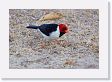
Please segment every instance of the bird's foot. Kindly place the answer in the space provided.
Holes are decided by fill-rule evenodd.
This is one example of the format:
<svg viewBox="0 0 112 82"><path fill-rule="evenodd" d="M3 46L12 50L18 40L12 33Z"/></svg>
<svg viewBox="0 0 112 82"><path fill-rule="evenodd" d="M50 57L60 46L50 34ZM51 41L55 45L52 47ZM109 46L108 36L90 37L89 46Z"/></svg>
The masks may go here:
<svg viewBox="0 0 112 82"><path fill-rule="evenodd" d="M54 43L60 45L64 47L65 46L69 45L69 42L64 40L54 40L53 43L54 46Z"/></svg>
<svg viewBox="0 0 112 82"><path fill-rule="evenodd" d="M64 47L68 45L70 43L64 40L60 40L60 44L58 44Z"/></svg>
<svg viewBox="0 0 112 82"><path fill-rule="evenodd" d="M45 47L50 45L49 42L41 42L41 43L40 47L43 48L47 48Z"/></svg>
<svg viewBox="0 0 112 82"><path fill-rule="evenodd" d="M52 45L56 44L60 44L60 41L58 40L53 40L51 44L54 44Z"/></svg>
<svg viewBox="0 0 112 82"><path fill-rule="evenodd" d="M40 48L45 48L45 45L41 44L43 45L40 45Z"/></svg>
<svg viewBox="0 0 112 82"><path fill-rule="evenodd" d="M43 42L40 43L40 48L45 48L46 46L47 45Z"/></svg>

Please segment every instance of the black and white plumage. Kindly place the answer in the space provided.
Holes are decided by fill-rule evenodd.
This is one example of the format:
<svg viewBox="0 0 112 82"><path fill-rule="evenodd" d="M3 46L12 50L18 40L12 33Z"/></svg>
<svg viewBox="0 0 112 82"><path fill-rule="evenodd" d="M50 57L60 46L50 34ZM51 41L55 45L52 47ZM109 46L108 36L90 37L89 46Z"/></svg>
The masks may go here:
<svg viewBox="0 0 112 82"><path fill-rule="evenodd" d="M66 25L64 24L58 24L60 25L56 24L43 24L39 26L31 25L27 26L27 28L35 29L39 30L42 35L46 38L49 39L53 39L61 37L63 35L68 32L68 29Z"/></svg>

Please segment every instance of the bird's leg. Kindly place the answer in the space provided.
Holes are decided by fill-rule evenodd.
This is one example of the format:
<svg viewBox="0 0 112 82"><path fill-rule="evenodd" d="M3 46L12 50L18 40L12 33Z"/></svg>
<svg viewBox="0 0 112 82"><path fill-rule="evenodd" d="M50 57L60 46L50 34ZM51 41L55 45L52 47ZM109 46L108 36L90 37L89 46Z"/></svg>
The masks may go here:
<svg viewBox="0 0 112 82"><path fill-rule="evenodd" d="M62 41L62 44L60 44L64 47L69 45L71 44L67 41Z"/></svg>
<svg viewBox="0 0 112 82"><path fill-rule="evenodd" d="M51 44L55 44L53 43L57 44L60 44L60 40L55 39L54 41L53 39Z"/></svg>
<svg viewBox="0 0 112 82"><path fill-rule="evenodd" d="M45 48L45 44L43 42L39 43L42 44L40 46L41 48Z"/></svg>
<svg viewBox="0 0 112 82"><path fill-rule="evenodd" d="M46 42L41 41L41 46L40 44L41 48L46 48L44 47L49 46L49 41L44 41Z"/></svg>
<svg viewBox="0 0 112 82"><path fill-rule="evenodd" d="M40 44L42 44L40 46L41 48L45 48L46 46L46 42L42 42L42 40Z"/></svg>
<svg viewBox="0 0 112 82"><path fill-rule="evenodd" d="M40 44L41 48L46 48L46 46L53 45L57 44L58 45L64 46L69 45L69 42L68 42L64 40L59 40L55 39L55 40L43 42L41 42L41 46Z"/></svg>
<svg viewBox="0 0 112 82"><path fill-rule="evenodd" d="M56 44L64 46L69 45L69 42L68 42L64 40L55 40Z"/></svg>

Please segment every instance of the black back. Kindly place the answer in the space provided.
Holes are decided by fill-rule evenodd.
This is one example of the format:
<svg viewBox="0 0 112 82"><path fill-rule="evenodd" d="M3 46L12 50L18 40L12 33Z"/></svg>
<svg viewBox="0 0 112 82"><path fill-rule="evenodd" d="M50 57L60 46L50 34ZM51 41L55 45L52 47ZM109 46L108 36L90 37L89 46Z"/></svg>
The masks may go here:
<svg viewBox="0 0 112 82"><path fill-rule="evenodd" d="M43 33L48 36L50 36L50 32L51 33L57 30L58 25L56 24L44 24L40 26L39 25L39 30Z"/></svg>

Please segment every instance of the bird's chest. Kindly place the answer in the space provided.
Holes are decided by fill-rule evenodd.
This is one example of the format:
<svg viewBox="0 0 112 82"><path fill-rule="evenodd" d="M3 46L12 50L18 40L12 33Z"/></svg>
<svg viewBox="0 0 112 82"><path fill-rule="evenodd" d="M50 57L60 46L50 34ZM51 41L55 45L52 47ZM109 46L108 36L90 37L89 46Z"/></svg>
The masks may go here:
<svg viewBox="0 0 112 82"><path fill-rule="evenodd" d="M44 33L40 30L39 30L42 35L45 39L54 39L59 38L60 34L59 28L57 28L57 30L49 33L47 34Z"/></svg>

